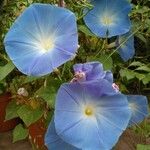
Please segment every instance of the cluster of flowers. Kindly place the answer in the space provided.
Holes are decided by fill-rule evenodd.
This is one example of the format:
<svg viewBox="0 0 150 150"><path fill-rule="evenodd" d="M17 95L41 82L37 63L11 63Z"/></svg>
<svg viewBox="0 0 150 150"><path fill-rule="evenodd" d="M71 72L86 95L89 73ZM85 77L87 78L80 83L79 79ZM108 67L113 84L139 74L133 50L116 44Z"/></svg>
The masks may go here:
<svg viewBox="0 0 150 150"><path fill-rule="evenodd" d="M113 83L113 76L111 71L104 71L102 65L98 62L90 62L83 64L78 64L74 65L75 76L70 83L63 84L58 91L56 99L55 112L54 116L49 126L45 139L45 143L50 150L76 150L80 149L85 150L110 150L118 140L120 136L127 127L142 121L148 115L147 100L145 96L133 95L123 95L119 90L118 86ZM6 35L4 42L6 51L17 68L23 73L27 75L38 76L42 76L52 72L56 68L75 57L78 46L78 39L76 19L75 15L67 9L47 4L32 4L18 17ZM98 36L104 38L110 38L113 36L118 36L115 43L120 55L125 61L131 58L134 54L134 42L132 34L130 36L130 20L127 14L131 11L131 6L127 0L95 0L90 2L94 5L92 10L84 10L85 15L84 20L90 30Z"/></svg>
<svg viewBox="0 0 150 150"><path fill-rule="evenodd" d="M57 94L55 110L54 117L50 124L45 138L45 142L47 146L50 150L100 150L98 149L106 150L110 150L118 140L120 136L126 128L130 126L138 123L142 121L148 114L148 110L147 99L145 96L137 95L125 95L120 92L117 87L113 82L113 74L109 71L103 71L102 63L96 62L90 62L83 64L78 64L74 65L75 77L70 83L66 83L61 86Z"/></svg>

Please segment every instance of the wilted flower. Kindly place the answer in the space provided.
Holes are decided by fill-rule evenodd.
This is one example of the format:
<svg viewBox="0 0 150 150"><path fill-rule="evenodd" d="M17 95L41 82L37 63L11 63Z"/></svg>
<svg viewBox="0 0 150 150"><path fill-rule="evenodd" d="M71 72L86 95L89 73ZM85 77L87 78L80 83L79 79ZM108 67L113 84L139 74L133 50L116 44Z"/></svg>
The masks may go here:
<svg viewBox="0 0 150 150"><path fill-rule="evenodd" d="M29 95L27 90L26 89L22 87L23 88L19 88L17 92L17 94L22 96L27 97Z"/></svg>
<svg viewBox="0 0 150 150"><path fill-rule="evenodd" d="M56 132L60 138L61 138L66 142L80 149L98 150L99 149L106 150L111 149L118 140L123 131L125 130L128 124L131 114L126 96L119 93L116 93L112 87L112 84L107 81L108 80L100 79L98 81L88 82L63 84L60 88L57 94L54 119L55 124Z"/></svg>
<svg viewBox="0 0 150 150"><path fill-rule="evenodd" d="M93 33L100 37L110 37L127 33L130 29L131 24L128 15L131 10L131 6L129 2L126 0L91 0L91 2L94 6L92 10L90 10L84 18L84 20L86 24ZM85 10L85 14L86 12L88 10Z"/></svg>
<svg viewBox="0 0 150 150"><path fill-rule="evenodd" d="M135 53L134 42L134 37L131 32L129 32L125 34L118 37L118 39L116 41L116 46L119 47L118 52L121 57L124 61L127 61L133 57Z"/></svg>
<svg viewBox="0 0 150 150"><path fill-rule="evenodd" d="M78 150L80 149L76 148L73 146L63 141L57 134L55 128L54 119L52 119L51 123L50 123L45 136L45 145L47 146L48 150Z"/></svg>
<svg viewBox="0 0 150 150"><path fill-rule="evenodd" d="M115 83L112 84L113 89L117 92L119 92L119 86Z"/></svg>
<svg viewBox="0 0 150 150"><path fill-rule="evenodd" d="M128 103L129 101L129 106L132 112L132 114L129 124L129 126L138 124L139 123L143 121L148 115L148 102L146 96L138 95L127 95Z"/></svg>
<svg viewBox="0 0 150 150"><path fill-rule="evenodd" d="M82 63L78 64L75 64L73 67L75 74L75 75L72 81L74 82L75 80L75 82L78 81L78 82L89 81L95 80L104 79L108 80L109 82L113 82L113 75L111 71L105 71L103 70L103 66L100 62L96 61L92 62L89 62L81 64Z"/></svg>
<svg viewBox="0 0 150 150"><path fill-rule="evenodd" d="M36 76L40 76L45 75L52 72L53 70L72 58L75 54L78 47L78 43L77 28L75 15L70 11L64 8L57 7L53 5L45 4L33 4L25 10L17 19L12 26L6 36L4 42L6 50L11 59L18 69L25 74L30 75Z"/></svg>

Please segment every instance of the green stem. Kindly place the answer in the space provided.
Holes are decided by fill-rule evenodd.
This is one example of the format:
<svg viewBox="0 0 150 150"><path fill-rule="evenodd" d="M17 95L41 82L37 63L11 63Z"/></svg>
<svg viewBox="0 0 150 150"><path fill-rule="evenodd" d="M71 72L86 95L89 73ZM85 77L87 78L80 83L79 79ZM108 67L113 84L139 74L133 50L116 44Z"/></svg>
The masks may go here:
<svg viewBox="0 0 150 150"><path fill-rule="evenodd" d="M62 81L62 80L61 76L57 74L59 80Z"/></svg>
<svg viewBox="0 0 150 150"><path fill-rule="evenodd" d="M111 49L116 47L116 42L112 42L114 43L109 43L111 44L107 45L107 49Z"/></svg>
<svg viewBox="0 0 150 150"><path fill-rule="evenodd" d="M102 45L101 50L97 51L99 52L93 57L96 58L101 52L102 54L102 52L105 48L106 41L104 40Z"/></svg>
<svg viewBox="0 0 150 150"><path fill-rule="evenodd" d="M59 0L58 5L58 6L63 7L64 7L64 0Z"/></svg>
<svg viewBox="0 0 150 150"><path fill-rule="evenodd" d="M0 53L0 57L4 60L8 62L9 62L9 59Z"/></svg>
<svg viewBox="0 0 150 150"><path fill-rule="evenodd" d="M61 77L63 77L65 72L66 66L66 62L63 67L63 68L62 72Z"/></svg>

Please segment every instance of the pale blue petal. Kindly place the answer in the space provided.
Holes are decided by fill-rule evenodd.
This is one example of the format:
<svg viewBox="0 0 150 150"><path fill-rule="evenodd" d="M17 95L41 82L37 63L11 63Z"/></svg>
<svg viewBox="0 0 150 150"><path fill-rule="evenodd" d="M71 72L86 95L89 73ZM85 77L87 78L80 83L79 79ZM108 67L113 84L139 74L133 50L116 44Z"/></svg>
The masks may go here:
<svg viewBox="0 0 150 150"><path fill-rule="evenodd" d="M74 57L78 46L77 28L75 15L70 11L66 9L47 4L32 4L18 17L6 35L4 42L6 51L13 62L19 70L25 74L35 76L42 76L52 72L56 68L68 61ZM46 47L51 41L53 46L46 50L45 50L43 45L46 41Z"/></svg>
<svg viewBox="0 0 150 150"><path fill-rule="evenodd" d="M135 125L141 122L147 117L148 117L148 101L146 97L147 96L137 95L127 95L128 100L130 108L131 108L132 114L129 124L129 126L134 125Z"/></svg>
<svg viewBox="0 0 150 150"><path fill-rule="evenodd" d="M86 79L86 81L96 80L104 78L105 74L105 72L103 70L103 66L100 62L94 61L96 62L89 62L81 64L75 64L73 67L75 73L80 71L85 73Z"/></svg>
<svg viewBox="0 0 150 150"><path fill-rule="evenodd" d="M113 83L113 75L111 71L105 71L103 70L103 66L100 62L96 61L92 61L94 62L88 62L81 64L82 63L78 64L75 64L73 67L75 73L80 72L86 73L85 74L85 76L86 80L84 81L89 81L103 79L107 80L112 83Z"/></svg>
<svg viewBox="0 0 150 150"><path fill-rule="evenodd" d="M104 79L108 80L110 83L113 83L113 75L111 71L106 71L106 73Z"/></svg>
<svg viewBox="0 0 150 150"><path fill-rule="evenodd" d="M94 6L94 8L90 11L87 14L84 18L84 20L86 24L92 32L98 36L103 37L110 37L118 35L124 34L130 30L131 25L130 20L128 16L128 14L131 10L131 6L127 0L103 0L99 1L97 0L93 0L92 3ZM109 18L109 22L108 23L104 23L105 17Z"/></svg>
<svg viewBox="0 0 150 150"><path fill-rule="evenodd" d="M105 87L109 88L113 86L108 81L104 80L100 80L99 82L85 82L81 84L79 83L75 83L65 84L61 86L58 92L56 100L55 114L54 118L56 130L57 134L65 141L70 144L81 149L88 150L99 150L100 146L104 150L108 150L112 148L117 141L118 141L119 137L126 128L128 124L130 118L131 112L128 106L128 102L126 96L114 92L110 94L110 89L102 92ZM85 116L85 109L89 104L94 110L94 115L90 117ZM109 91L108 93L105 91Z"/></svg>
<svg viewBox="0 0 150 150"><path fill-rule="evenodd" d="M56 39L55 40L55 45L59 48L57 49L62 49L71 53L73 53L72 56L76 52L78 44L77 28L76 23L76 19L74 14L68 10L64 8L56 7L51 5L47 5L43 11L43 5L35 5L35 16L37 16L37 21L40 26L39 28L40 28L43 35L44 37L46 33L48 37L49 35L53 34ZM46 24L45 22L45 18L51 18L47 20ZM51 10L50 8L51 6ZM41 12L42 10L42 14Z"/></svg>
<svg viewBox="0 0 150 150"><path fill-rule="evenodd" d="M116 42L117 46L121 47L118 49L118 52L121 57L124 61L127 61L133 57L135 53L134 42L134 37L131 32L127 32L129 33L122 35L118 37L118 42Z"/></svg>
<svg viewBox="0 0 150 150"><path fill-rule="evenodd" d="M88 27L96 36L103 37L107 37L107 33L108 29L107 27L102 25L101 23L100 25L100 21L99 21L97 16L95 16L94 12L91 12L94 10L90 11L84 18L84 21L85 23Z"/></svg>
<svg viewBox="0 0 150 150"><path fill-rule="evenodd" d="M71 145L63 141L57 134L55 128L54 119L52 119L51 123L50 123L45 136L45 145L47 146L48 150L80 150Z"/></svg>
<svg viewBox="0 0 150 150"><path fill-rule="evenodd" d="M117 19L116 20L114 24L114 25L111 26L111 25L107 28L109 28L108 31L108 37L119 35L121 35L128 32L129 31L131 27L131 23L129 17L128 16L124 16L120 14L121 15L116 16Z"/></svg>

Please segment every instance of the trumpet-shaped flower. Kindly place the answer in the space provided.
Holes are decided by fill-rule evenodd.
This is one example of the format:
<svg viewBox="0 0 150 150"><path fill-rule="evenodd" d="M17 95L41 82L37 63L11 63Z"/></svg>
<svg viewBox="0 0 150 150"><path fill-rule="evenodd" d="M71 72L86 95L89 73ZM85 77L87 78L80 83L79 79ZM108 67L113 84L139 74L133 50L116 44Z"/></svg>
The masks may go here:
<svg viewBox="0 0 150 150"><path fill-rule="evenodd" d="M55 128L54 119L52 119L51 123L50 123L45 136L45 145L47 146L48 150L78 150L80 149L76 148L73 146L63 141L57 134Z"/></svg>
<svg viewBox="0 0 150 150"><path fill-rule="evenodd" d="M13 62L20 71L27 75L40 76L45 75L52 72L53 70L72 58L75 54L78 46L77 28L75 15L70 11L66 9L47 4L33 4L25 10L16 20L5 37L4 42L6 51Z"/></svg>
<svg viewBox="0 0 150 150"><path fill-rule="evenodd" d="M129 31L131 25L130 20L128 16L128 14L131 10L131 6L129 2L126 0L92 0L92 2L91 2L94 6L92 10L88 12L85 11L85 13L87 13L84 18L84 20L86 24L93 33L100 37L110 37L123 34Z"/></svg>
<svg viewBox="0 0 150 150"><path fill-rule="evenodd" d="M96 62L89 62L82 64L75 64L73 67L75 74L75 79L74 77L75 81L83 82L81 81L89 81L101 79L105 79L112 83L113 81L113 75L111 71L105 71L103 70L103 66L100 62L94 61Z"/></svg>
<svg viewBox="0 0 150 150"><path fill-rule="evenodd" d="M116 46L119 47L118 52L121 57L124 61L127 61L133 57L135 53L134 42L134 38L131 32L129 32L123 35L119 36L116 42Z"/></svg>
<svg viewBox="0 0 150 150"><path fill-rule="evenodd" d="M129 126L137 124L143 121L148 115L148 102L146 96L138 95L127 95L128 103L129 101L129 106L132 112L132 114L131 118L129 122Z"/></svg>
<svg viewBox="0 0 150 150"><path fill-rule="evenodd" d="M116 93L112 87L112 84L107 81L107 80L101 79L100 80L91 82L86 82L78 83L78 82L67 84L63 84L60 88L57 95L54 120L55 124L56 132L64 141L80 149L87 150L97 150L101 149L104 150L108 150L112 148L117 141L118 141L119 137L126 128L128 124L131 114L126 96L119 93Z"/></svg>

